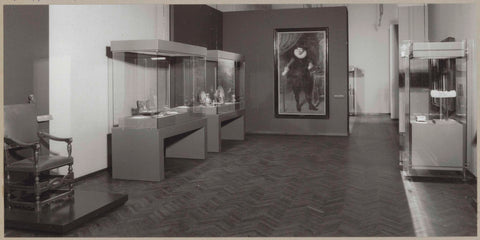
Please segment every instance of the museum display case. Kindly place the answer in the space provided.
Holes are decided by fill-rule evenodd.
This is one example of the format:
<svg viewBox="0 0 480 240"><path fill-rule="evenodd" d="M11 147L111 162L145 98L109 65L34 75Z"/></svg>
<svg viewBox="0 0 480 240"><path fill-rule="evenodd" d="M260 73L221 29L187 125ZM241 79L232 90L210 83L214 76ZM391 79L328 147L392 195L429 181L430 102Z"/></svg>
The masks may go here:
<svg viewBox="0 0 480 240"><path fill-rule="evenodd" d="M159 127L172 125L176 122L191 118L196 116L197 109L201 103L200 98L201 92L205 92L205 68L206 48L162 40L128 40L124 41L111 41L111 49L113 56L113 73L112 82L113 108L112 127L140 128Z"/></svg>
<svg viewBox="0 0 480 240"><path fill-rule="evenodd" d="M203 97L203 107L202 111L207 114L215 114L229 112L244 108L244 89L245 63L242 55L225 51L215 50L207 50L206 77L206 91Z"/></svg>
<svg viewBox="0 0 480 240"><path fill-rule="evenodd" d="M466 42L417 42L405 41L400 48L400 53L405 65L405 75L401 84L403 89L405 109L405 132L402 136L402 150L400 155L403 166L409 175L415 175L417 170L443 170L462 171L464 179L467 165L466 156L467 92L467 57Z"/></svg>
<svg viewBox="0 0 480 240"><path fill-rule="evenodd" d="M206 78L206 92L202 94L203 100L199 108L207 117L208 128L207 139L209 152L221 152L221 140L244 140L245 130L244 132L245 96L244 92L245 86L245 62L242 55L235 53L217 50L207 50Z"/></svg>
<svg viewBox="0 0 480 240"><path fill-rule="evenodd" d="M206 159L206 119L201 107L204 102L202 97L205 93L206 80L205 76L206 58L207 48L174 42L161 40L126 40L126 41L111 41L112 63L111 105L112 147L112 177L116 179L122 179L152 181L160 181L165 177L164 170L164 164L165 158L181 158Z"/></svg>

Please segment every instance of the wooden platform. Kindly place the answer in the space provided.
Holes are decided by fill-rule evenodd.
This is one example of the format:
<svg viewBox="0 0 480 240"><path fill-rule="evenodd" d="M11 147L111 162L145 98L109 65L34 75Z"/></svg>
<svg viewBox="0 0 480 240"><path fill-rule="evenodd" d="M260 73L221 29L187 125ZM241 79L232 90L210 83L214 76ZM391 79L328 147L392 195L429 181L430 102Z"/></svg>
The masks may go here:
<svg viewBox="0 0 480 240"><path fill-rule="evenodd" d="M5 208L5 227L46 232L65 233L81 225L90 221L107 212L124 204L128 199L128 195L124 194L116 194L101 192L76 190L74 194L74 200L60 201L49 206L44 207L41 212L36 213L35 211L13 208L9 209Z"/></svg>

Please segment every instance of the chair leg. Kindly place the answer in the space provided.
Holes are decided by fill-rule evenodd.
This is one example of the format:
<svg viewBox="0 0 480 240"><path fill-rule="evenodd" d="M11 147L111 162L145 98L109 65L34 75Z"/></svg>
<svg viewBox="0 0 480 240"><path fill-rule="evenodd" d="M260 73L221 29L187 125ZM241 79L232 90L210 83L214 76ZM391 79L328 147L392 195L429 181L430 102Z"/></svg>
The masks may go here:
<svg viewBox="0 0 480 240"><path fill-rule="evenodd" d="M39 177L38 173L35 173L35 187L34 185L35 191L35 202L36 200L35 207L35 211L38 212L41 210L40 202L40 198L39 183Z"/></svg>
<svg viewBox="0 0 480 240"><path fill-rule="evenodd" d="M69 194L71 198L73 195L73 164L69 164L68 167L68 175L72 178L69 183L69 188L70 194Z"/></svg>
<svg viewBox="0 0 480 240"><path fill-rule="evenodd" d="M8 207L10 210L11 206L10 202L11 200L11 194L9 186L10 186L10 172L8 171L6 171L6 185L5 190L7 194L7 201Z"/></svg>

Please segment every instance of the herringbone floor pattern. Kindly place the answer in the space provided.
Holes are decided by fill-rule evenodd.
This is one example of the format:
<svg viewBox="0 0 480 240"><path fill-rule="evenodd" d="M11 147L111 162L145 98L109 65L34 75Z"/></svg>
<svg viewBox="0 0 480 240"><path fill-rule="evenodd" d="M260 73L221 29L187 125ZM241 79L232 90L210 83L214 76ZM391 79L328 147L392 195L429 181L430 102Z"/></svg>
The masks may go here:
<svg viewBox="0 0 480 240"><path fill-rule="evenodd" d="M207 161L168 159L166 163L167 177L163 182L149 182L112 180L107 171L77 184L76 189L129 193L129 201L122 207L70 232L65 236L78 237L144 237L148 236L167 237L235 237L354 236L414 236L418 235L441 236L476 236L476 215L465 196L474 194L475 185L460 183L429 183L409 182L408 193L414 195L416 204L409 204L398 164L398 139L396 123L385 117L363 117L356 120L350 137L297 136L248 135L245 142L225 142L222 153L209 154ZM6 236L49 236L46 234L6 229Z"/></svg>

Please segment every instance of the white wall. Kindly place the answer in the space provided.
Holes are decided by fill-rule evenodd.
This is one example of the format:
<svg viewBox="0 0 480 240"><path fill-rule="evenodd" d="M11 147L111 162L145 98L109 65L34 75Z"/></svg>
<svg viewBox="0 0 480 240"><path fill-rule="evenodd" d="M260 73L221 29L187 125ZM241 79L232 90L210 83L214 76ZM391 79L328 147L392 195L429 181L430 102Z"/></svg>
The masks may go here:
<svg viewBox="0 0 480 240"><path fill-rule="evenodd" d="M73 155L75 160L74 169L76 177L82 176L103 169L107 167L107 143L109 102L108 97L108 59L106 55L106 46L110 45L110 40L143 39L168 39L168 6L160 5L50 5L49 39L50 73L50 112L54 118L50 123L50 132L55 135L73 137ZM65 144L52 143L51 150L65 153Z"/></svg>
<svg viewBox="0 0 480 240"><path fill-rule="evenodd" d="M472 4L428 4L428 33L430 41L440 41L450 36L456 38L456 40L476 40L474 48L470 46L468 58L467 84L468 90L467 92L469 101L467 103L468 112L467 149L467 157L470 163L469 170L476 175L477 155L477 150L475 146L471 144L475 133L477 131L478 103L478 82L477 78L478 70L478 62L476 61L479 49L478 21L477 12L479 7Z"/></svg>
<svg viewBox="0 0 480 240"><path fill-rule="evenodd" d="M349 64L358 68L361 72L357 72L356 93L355 91L357 103L356 107L357 113L366 114L389 113L390 109L389 102L389 88L389 24L398 22L398 9L396 5L392 4L384 4L383 16L381 22L381 26L376 29L375 25L378 21L378 4L347 4L348 11L349 37Z"/></svg>
<svg viewBox="0 0 480 240"><path fill-rule="evenodd" d="M398 10L399 32L399 43L400 45L406 40L416 41L421 42L428 41L428 18L427 14L428 10L424 4L400 4ZM399 88L399 133L405 133L405 118L404 87ZM412 88L412 99L410 99L411 103L422 98L428 98L428 93L420 91L414 91ZM399 72L402 73L405 71L405 63L404 59L400 59L399 64ZM427 66L418 66L421 68Z"/></svg>

